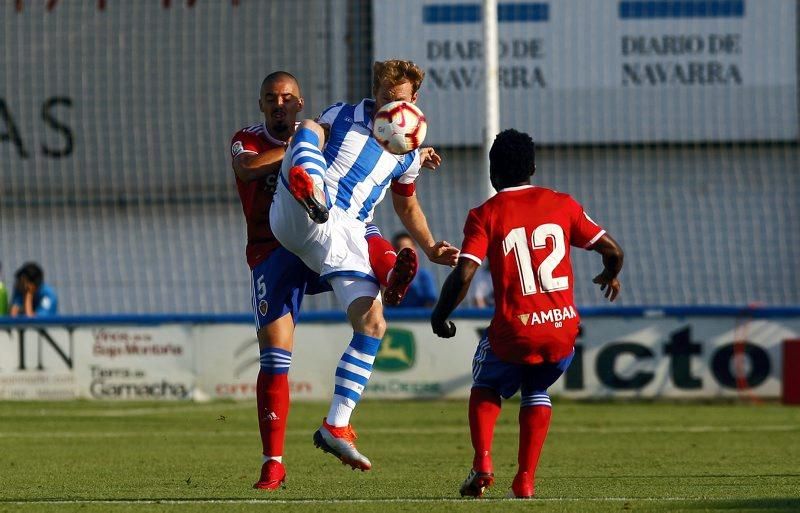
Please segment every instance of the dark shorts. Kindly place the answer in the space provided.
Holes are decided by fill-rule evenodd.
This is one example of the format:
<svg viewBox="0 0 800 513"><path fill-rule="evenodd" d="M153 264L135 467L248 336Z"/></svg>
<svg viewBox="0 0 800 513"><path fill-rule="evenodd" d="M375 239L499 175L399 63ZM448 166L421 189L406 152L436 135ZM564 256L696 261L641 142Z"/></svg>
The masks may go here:
<svg viewBox="0 0 800 513"><path fill-rule="evenodd" d="M319 275L310 270L297 256L284 248L280 247L274 251L262 262L253 269L251 279L252 305L255 317L256 331L290 312L295 322L297 318L304 296L330 291L330 287L326 281L320 279Z"/></svg>
<svg viewBox="0 0 800 513"><path fill-rule="evenodd" d="M500 360L492 351L488 340L485 336L478 345L473 361L473 387L484 387L496 390L503 398L508 399L521 389L523 398L546 394L547 389L564 373L569 366L574 355L574 350L570 355L556 363L545 363L534 365L510 363Z"/></svg>

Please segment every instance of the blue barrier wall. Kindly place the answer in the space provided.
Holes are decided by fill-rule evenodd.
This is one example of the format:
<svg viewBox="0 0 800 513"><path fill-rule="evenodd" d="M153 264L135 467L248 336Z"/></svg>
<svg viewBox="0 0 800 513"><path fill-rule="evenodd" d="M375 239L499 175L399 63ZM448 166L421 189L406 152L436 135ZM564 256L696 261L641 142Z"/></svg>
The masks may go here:
<svg viewBox="0 0 800 513"><path fill-rule="evenodd" d="M587 307L578 309L581 318L602 317L675 317L708 316L737 317L759 319L800 317L800 306L785 307L721 306L636 306L632 307ZM61 316L30 318L19 317L15 318L0 317L0 326L35 325L117 325L122 324L145 325L154 325L174 323L199 324L253 323L253 315L248 313L241 314L165 314L145 315L133 314L86 316ZM410 309L389 309L385 311L385 316L388 321L401 321L430 319L431 309ZM344 313L337 311L322 311L301 313L299 323L337 323L346 321ZM454 311L452 319L491 319L494 310L466 308Z"/></svg>

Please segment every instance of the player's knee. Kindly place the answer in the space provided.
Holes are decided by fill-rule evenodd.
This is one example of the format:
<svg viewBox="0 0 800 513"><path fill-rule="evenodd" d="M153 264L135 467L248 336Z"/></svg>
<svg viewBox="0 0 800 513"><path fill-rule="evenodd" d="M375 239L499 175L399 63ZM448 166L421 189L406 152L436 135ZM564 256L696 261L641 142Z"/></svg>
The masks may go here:
<svg viewBox="0 0 800 513"><path fill-rule="evenodd" d="M354 330L375 338L382 338L386 330L386 324L381 303L372 298L366 297L362 297L352 302L348 310L348 315L353 325Z"/></svg>
<svg viewBox="0 0 800 513"><path fill-rule="evenodd" d="M387 326L383 313L383 307L381 302L376 300L372 302L368 315L367 321L368 327L373 334L372 336L376 338L382 338L386 332Z"/></svg>
<svg viewBox="0 0 800 513"><path fill-rule="evenodd" d="M379 315L371 315L365 320L364 327L364 333L372 337L382 339L385 333L387 325L382 313Z"/></svg>
<svg viewBox="0 0 800 513"><path fill-rule="evenodd" d="M386 334L386 322L382 319L370 319L365 321L363 326L361 328L361 333L370 337L377 338L383 338L383 335Z"/></svg>

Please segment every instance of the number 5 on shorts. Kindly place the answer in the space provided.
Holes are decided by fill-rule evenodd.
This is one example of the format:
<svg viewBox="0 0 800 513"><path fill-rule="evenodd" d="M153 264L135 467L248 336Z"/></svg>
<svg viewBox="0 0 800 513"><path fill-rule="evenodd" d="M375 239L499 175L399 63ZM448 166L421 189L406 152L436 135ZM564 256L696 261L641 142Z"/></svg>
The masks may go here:
<svg viewBox="0 0 800 513"><path fill-rule="evenodd" d="M264 282L264 276L262 275L260 276L259 276L256 282L257 290L257 299L261 299L265 297L267 292L265 283Z"/></svg>

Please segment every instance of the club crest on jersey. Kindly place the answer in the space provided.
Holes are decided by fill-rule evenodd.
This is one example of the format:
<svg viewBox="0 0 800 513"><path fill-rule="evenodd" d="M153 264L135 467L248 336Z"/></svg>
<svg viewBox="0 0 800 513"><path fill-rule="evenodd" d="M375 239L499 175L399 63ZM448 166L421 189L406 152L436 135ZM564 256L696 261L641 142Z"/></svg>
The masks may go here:
<svg viewBox="0 0 800 513"><path fill-rule="evenodd" d="M526 326L542 324L550 322L560 323L566 320L576 318L577 314L572 306L552 309L545 311L541 311L516 315L522 324Z"/></svg>
<svg viewBox="0 0 800 513"><path fill-rule="evenodd" d="M259 302L258 307L259 313L263 316L267 315L268 308L268 304L266 300L263 299Z"/></svg>
<svg viewBox="0 0 800 513"><path fill-rule="evenodd" d="M244 150L243 145L241 141L236 141L232 146L231 152L234 157L243 152Z"/></svg>

